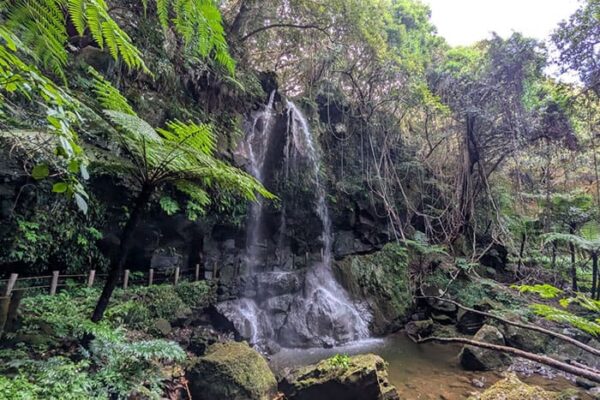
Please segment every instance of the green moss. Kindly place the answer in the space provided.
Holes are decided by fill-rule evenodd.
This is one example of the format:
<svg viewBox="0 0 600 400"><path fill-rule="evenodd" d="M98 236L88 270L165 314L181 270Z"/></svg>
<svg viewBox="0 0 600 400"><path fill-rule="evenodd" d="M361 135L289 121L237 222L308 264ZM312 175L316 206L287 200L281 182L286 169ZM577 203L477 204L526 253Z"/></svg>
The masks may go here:
<svg viewBox="0 0 600 400"><path fill-rule="evenodd" d="M262 400L268 399L276 392L277 382L266 361L261 355L252 349L244 342L215 343L208 350L206 355L198 359L197 364L192 368L190 380L192 384L192 394L194 398L204 399L221 398L242 398Z"/></svg>
<svg viewBox="0 0 600 400"><path fill-rule="evenodd" d="M516 375L510 374L504 379L498 382L488 389L483 394L469 398L472 400L496 400L500 399L509 400L554 400L558 399L558 394L556 393L546 391L539 387L527 385L519 380Z"/></svg>
<svg viewBox="0 0 600 400"><path fill-rule="evenodd" d="M338 264L339 273L344 284L355 297L363 297L371 299L370 305L374 310L374 328L383 334L386 328L392 328L404 319L412 306L412 298L408 270L408 256L405 248L397 244L388 244L381 251L368 255L347 257Z"/></svg>

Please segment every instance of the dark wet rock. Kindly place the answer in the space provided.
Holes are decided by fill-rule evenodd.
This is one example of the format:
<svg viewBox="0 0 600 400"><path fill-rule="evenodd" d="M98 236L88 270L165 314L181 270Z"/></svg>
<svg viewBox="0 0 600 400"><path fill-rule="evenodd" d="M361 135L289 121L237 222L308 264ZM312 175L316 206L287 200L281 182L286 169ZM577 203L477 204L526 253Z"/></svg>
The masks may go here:
<svg viewBox="0 0 600 400"><path fill-rule="evenodd" d="M187 346L187 349L197 355L204 355L210 346L216 343L223 342L227 341L226 336L223 334L216 331L212 328L207 326L194 327Z"/></svg>
<svg viewBox="0 0 600 400"><path fill-rule="evenodd" d="M405 330L408 335L412 337L419 338L423 338L431 335L433 331L433 321L430 319L426 320L408 322L405 326Z"/></svg>
<svg viewBox="0 0 600 400"><path fill-rule="evenodd" d="M457 328L461 333L471 335L475 334L483 325L485 321L485 317L480 314L470 311L466 311L460 308L457 313Z"/></svg>
<svg viewBox="0 0 600 400"><path fill-rule="evenodd" d="M209 347L205 356L199 358L188 374L190 382L190 391L194 400L213 400L217 399L238 400L267 400L272 399L277 391L277 382L266 361L259 353L249 347L246 343L229 342L215 344Z"/></svg>
<svg viewBox="0 0 600 400"><path fill-rule="evenodd" d="M591 389L595 387L596 385L595 383L587 379L579 377L577 377L575 381L576 385L584 389Z"/></svg>
<svg viewBox="0 0 600 400"><path fill-rule="evenodd" d="M404 251L394 244L388 244L380 251L367 255L350 256L336 262L334 266L334 270L341 284L349 293L352 298L361 300L367 304L373 316L371 323L371 330L374 334L379 335L395 331L401 328L408 319L413 307L413 304L408 274L407 257Z"/></svg>
<svg viewBox="0 0 600 400"><path fill-rule="evenodd" d="M389 382L387 375L386 364L381 357L371 354L349 357L346 365L335 363L332 359L324 360L314 365L303 367L293 371L283 378L279 385L280 389L289 400L306 400L325 399L348 400L395 400L400 399L396 390Z"/></svg>
<svg viewBox="0 0 600 400"><path fill-rule="evenodd" d="M497 369L510 363L510 358L503 353L468 345L463 347L459 357L462 367L467 370L474 371L484 371ZM493 344L504 345L505 343L503 335L496 327L489 325L485 325L474 335L473 340Z"/></svg>
<svg viewBox="0 0 600 400"><path fill-rule="evenodd" d="M438 313L431 313L431 318L435 321L441 324L450 325L454 324L456 321L454 318L446 314Z"/></svg>
<svg viewBox="0 0 600 400"><path fill-rule="evenodd" d="M302 281L300 274L296 272L267 272L256 275L256 286L255 286L262 297L270 297L293 293L297 292L302 289Z"/></svg>
<svg viewBox="0 0 600 400"><path fill-rule="evenodd" d="M558 393L549 392L539 387L526 384L520 381L515 374L509 374L506 378L498 382L482 393L469 397L469 400L558 400Z"/></svg>
<svg viewBox="0 0 600 400"><path fill-rule="evenodd" d="M520 328L510 325L505 325L503 330L506 343L511 346L516 348L535 353L543 353L551 342L552 342L547 335L529 330Z"/></svg>

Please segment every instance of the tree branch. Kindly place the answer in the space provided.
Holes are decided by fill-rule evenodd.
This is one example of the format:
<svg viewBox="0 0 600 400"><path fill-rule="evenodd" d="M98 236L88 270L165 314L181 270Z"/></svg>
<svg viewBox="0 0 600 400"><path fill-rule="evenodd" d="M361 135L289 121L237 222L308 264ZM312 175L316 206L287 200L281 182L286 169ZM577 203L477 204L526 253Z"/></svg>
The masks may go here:
<svg viewBox="0 0 600 400"><path fill-rule="evenodd" d="M320 31L329 37L329 32L327 32L327 27L322 27L318 25L303 25L288 23L277 23L263 26L247 34L240 39L240 42L244 42L251 37L259 33L270 29L279 28L284 28L305 29L314 29Z"/></svg>
<svg viewBox="0 0 600 400"><path fill-rule="evenodd" d="M434 342L449 343L460 343L490 350L502 352L510 354L536 362L552 367L556 369L600 383L600 371L595 370L588 367L582 368L559 361L544 355L535 354L507 346L497 345L464 338L452 337L453 338L429 337L415 341L418 343Z"/></svg>
<svg viewBox="0 0 600 400"><path fill-rule="evenodd" d="M595 355L600 356L600 350L590 346L568 336L534 325L527 324L508 320L490 313L467 307L453 300L434 296L418 296L417 298L435 299L441 301L453 304L458 307L458 308L494 319L504 323L510 325L525 329L536 331L560 339L588 352Z"/></svg>

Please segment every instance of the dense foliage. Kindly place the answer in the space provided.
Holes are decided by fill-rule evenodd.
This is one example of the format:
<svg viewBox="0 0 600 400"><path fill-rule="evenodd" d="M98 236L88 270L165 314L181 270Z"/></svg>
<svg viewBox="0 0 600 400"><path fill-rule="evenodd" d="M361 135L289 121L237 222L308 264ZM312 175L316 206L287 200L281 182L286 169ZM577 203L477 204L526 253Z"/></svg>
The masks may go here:
<svg viewBox="0 0 600 400"><path fill-rule="evenodd" d="M143 241L163 251L162 232L152 224L157 221L198 247L185 256L186 268L202 262L210 246L223 248L217 262L227 264L222 275L231 280L241 273L230 253L240 249L250 202L274 201L268 223L285 232L284 220L276 221L277 195L293 197L298 206L311 200L312 186L287 182L288 171L269 171L277 185L268 189L243 169L248 161L238 146L247 128L245 121L273 94L275 112L285 118L280 105L293 97L308 117L324 162L321 171L335 228L347 235L332 245L362 254L338 263L357 283L351 290L373 300L370 305L390 312L398 329L419 295L451 298L470 308L500 311L569 328L588 339L600 336L600 175L597 150L600 109L600 0L582 0L576 12L559 24L547 44L515 32L506 38L495 34L470 46L452 47L435 31L429 7L420 0L0 0L0 174L0 279L16 271L22 276L51 273L85 274L92 269L107 275L103 289L64 290L53 296L24 296L16 332L0 333L12 346L0 346L0 398L160 398L186 356L182 348L162 337L170 319L185 316L231 294L228 282L217 289L203 283L141 287L124 292L117 289L134 251L150 265L159 257L133 245ZM306 232L291 233L298 244L292 257L305 257L314 235L306 219ZM337 354L328 361L333 368L347 369L349 357ZM140 226L153 232L143 237ZM558 70L572 79L550 72Z"/></svg>

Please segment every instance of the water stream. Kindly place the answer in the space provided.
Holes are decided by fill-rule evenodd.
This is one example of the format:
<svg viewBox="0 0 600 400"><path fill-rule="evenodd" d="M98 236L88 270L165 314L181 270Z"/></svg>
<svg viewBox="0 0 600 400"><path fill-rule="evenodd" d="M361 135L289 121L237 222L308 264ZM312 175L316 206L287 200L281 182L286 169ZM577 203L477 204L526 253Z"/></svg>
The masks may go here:
<svg viewBox="0 0 600 400"><path fill-rule="evenodd" d="M389 380L397 389L401 399L412 400L463 400L474 392L481 392L502 378L499 372L470 372L462 370L459 364L458 355L462 346L445 344L427 343L417 345L401 332L382 339L366 339L335 348L327 349L320 348L306 349L284 349L271 358L270 365L276 373L284 374L286 369L311 364L338 354L357 355L355 354L373 353L381 356L388 364ZM549 379L534 374L529 376L518 375L520 379L527 383L540 386L547 390L558 391L574 387L572 383L559 376ZM581 399L590 399L592 398L582 393ZM483 387L475 387L473 381L483 385Z"/></svg>
<svg viewBox="0 0 600 400"><path fill-rule="evenodd" d="M268 103L253 115L244 143L244 150L249 162L249 172L261 182L265 183L266 156L277 134L286 134L286 144L280 156L285 169L285 179L303 174L290 174L290 169L298 168L297 159L309 167L308 176L315 193L314 212L319 218L321 226L320 237L314 239L322 244L320 259L301 269L290 269L284 265L266 265L264 253L265 245L265 205L263 201L252 204L247 226L245 291L242 298L221 303L217 307L234 325L241 336L252 344L261 345L267 342L274 342L285 347L317 347L337 345L369 337L370 314L367 308L351 300L346 292L336 280L331 270L333 233L326 197L327 193L321 178L321 162L316 143L306 119L299 108L292 101L286 101L287 130L283 132L274 130L274 93L272 93ZM281 214L277 254L284 254L282 236L286 226L285 202Z"/></svg>

